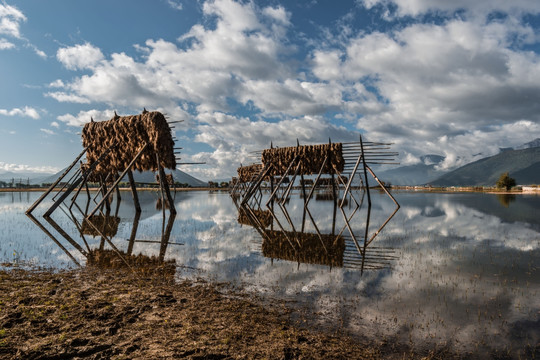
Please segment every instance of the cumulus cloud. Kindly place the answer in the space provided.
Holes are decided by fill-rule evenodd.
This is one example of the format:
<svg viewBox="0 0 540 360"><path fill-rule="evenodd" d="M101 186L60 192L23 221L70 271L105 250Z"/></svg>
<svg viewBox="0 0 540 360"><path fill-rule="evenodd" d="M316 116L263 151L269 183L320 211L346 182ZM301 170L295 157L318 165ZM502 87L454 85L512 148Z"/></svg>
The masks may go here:
<svg viewBox="0 0 540 360"><path fill-rule="evenodd" d="M40 128L40 131L48 135L55 135L55 132L53 130L42 128Z"/></svg>
<svg viewBox="0 0 540 360"><path fill-rule="evenodd" d="M100 49L89 43L81 44L70 47L60 48L57 52L57 58L67 69L74 70L88 69L96 66L104 57Z"/></svg>
<svg viewBox="0 0 540 360"><path fill-rule="evenodd" d="M7 116L18 116L29 117L33 119L37 119L41 118L37 110L31 107L26 106L23 108L14 108L10 110L4 109L0 109L0 115Z"/></svg>
<svg viewBox="0 0 540 360"><path fill-rule="evenodd" d="M66 86L62 80L60 79L58 79L54 81L50 83L49 83L48 87L53 88L62 88Z"/></svg>
<svg viewBox="0 0 540 360"><path fill-rule="evenodd" d="M90 103L90 100L84 97L75 94L59 91L57 92L51 92L45 93L45 96L53 98L58 101L61 102L81 103L80 104L86 103Z"/></svg>
<svg viewBox="0 0 540 360"><path fill-rule="evenodd" d="M357 125L371 136L379 139L394 138L404 153L411 152L421 155L428 151L445 152L449 159L455 159L453 166L472 160L470 154L481 152L486 156L496 153L500 144L494 143L493 138L502 138L502 134L493 134L503 128L493 124L512 125L524 120L539 122L540 78L540 57L535 54L512 49L515 39L521 38L524 42L529 41L531 30L528 26L515 24L510 19L508 24L497 23L481 24L459 20L451 20L442 25L428 24L413 24L392 33L375 32L361 35L350 40L343 50L318 50L313 53L314 74L324 81L335 81L346 84L352 80L368 82L379 99L374 112L365 113ZM469 140L468 148L454 146L463 137Z"/></svg>
<svg viewBox="0 0 540 360"><path fill-rule="evenodd" d="M60 168L48 166L39 166L39 167L22 164L17 164L2 162L0 160L0 170L12 172L38 172L43 173L50 174L58 172Z"/></svg>
<svg viewBox="0 0 540 360"><path fill-rule="evenodd" d="M25 15L21 11L15 7L4 3L5 4L0 4L0 34L2 34L17 38L21 38L20 28L20 24L27 20Z"/></svg>
<svg viewBox="0 0 540 360"><path fill-rule="evenodd" d="M7 40L2 38L0 38L0 50L2 50L11 49L15 47L15 45Z"/></svg>
<svg viewBox="0 0 540 360"><path fill-rule="evenodd" d="M215 148L215 152L207 152L194 157L196 161L206 161L208 166L204 169L194 169L193 174L199 174L205 178L225 177L234 175L236 169L240 163L247 164L261 161L253 155L253 151L268 148L272 142L274 146L294 146L297 138L302 145L327 142L330 137L334 141L348 141L357 140L357 135L343 128L332 124L321 117L307 116L300 118L282 120L277 122L252 121L248 118L238 117L218 112L212 113L202 113L197 118L201 124L198 128L199 134L195 137L195 141L209 144Z"/></svg>
<svg viewBox="0 0 540 360"><path fill-rule="evenodd" d="M94 109L92 110L84 111L80 111L76 116L69 114L61 115L57 117L58 120L65 123L70 126L81 126L91 121L91 117L96 121L100 121L107 120L111 119L114 115L114 110L105 110L103 111Z"/></svg>
<svg viewBox="0 0 540 360"><path fill-rule="evenodd" d="M500 12L512 14L516 14L531 13L536 14L540 13L540 4L534 1L524 0L504 1L506 0L480 0L476 1L460 0L449 1L443 0L359 0L365 7L369 9L375 6L380 5L387 7L391 5L397 6L397 16L416 16L430 12L437 12L452 13L459 10L464 10L468 13L486 15L495 12Z"/></svg>
<svg viewBox="0 0 540 360"><path fill-rule="evenodd" d="M172 9L181 11L182 9L183 11L183 4L181 2L173 0L167 0L167 3Z"/></svg>
<svg viewBox="0 0 540 360"><path fill-rule="evenodd" d="M17 8L14 6L3 3L0 6L0 35L4 35L23 43L23 46L30 49L39 56L44 59L47 57L46 53L41 50L22 35L20 30L21 24L27 20L26 16ZM3 38L0 38L0 50L12 49L16 47L14 43Z"/></svg>
<svg viewBox="0 0 540 360"><path fill-rule="evenodd" d="M89 43L58 49L57 58L67 69L88 71L68 82L57 80L49 85L56 90L45 94L61 102L85 103L132 109L159 108L176 117L188 120L185 125L197 130L196 140L212 146L213 150L202 154L209 162L207 174L216 174L230 167L252 149L266 147L272 139L289 146L296 138L308 142L344 139L353 136L346 130L330 123L335 119L355 125L370 140L392 141L406 163L414 163L427 152L446 156L444 167L449 168L474 160L473 154L492 155L501 147L528 142L540 119L540 56L523 48L538 42L535 28L512 16L480 21L476 18L452 16L457 9L472 13L499 11L514 14L539 13L538 5L525 1L507 2L499 1L457 2L413 0L363 0L363 7L387 6L396 9L398 16L413 16L435 11L444 19L440 22L424 24L413 20L386 32L361 32L345 31L332 42L321 44L311 41L312 50L305 59L300 59L288 35L294 28L291 24L291 15L283 6L260 8L254 3L229 0L203 2L202 11L208 21L195 25L175 42L151 38L142 45L135 45L140 58L117 52L106 56L100 49ZM71 125L79 125L90 120L88 111L76 115L64 114L57 119ZM515 135L507 134L511 128Z"/></svg>

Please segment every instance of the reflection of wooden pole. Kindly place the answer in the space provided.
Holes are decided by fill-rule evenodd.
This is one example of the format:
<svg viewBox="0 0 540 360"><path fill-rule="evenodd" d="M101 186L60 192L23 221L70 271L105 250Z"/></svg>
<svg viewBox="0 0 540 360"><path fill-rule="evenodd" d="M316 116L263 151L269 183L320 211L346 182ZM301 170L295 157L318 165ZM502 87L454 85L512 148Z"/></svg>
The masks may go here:
<svg viewBox="0 0 540 360"><path fill-rule="evenodd" d="M168 181L165 179L165 175L162 169L160 162L159 154L157 152L156 155L156 159L158 166L158 175L160 190L160 197L162 205L162 213L163 217L162 230L163 231L165 224L164 225L165 219L165 211L166 205L164 197L164 183Z"/></svg>
<svg viewBox="0 0 540 360"><path fill-rule="evenodd" d="M104 181L102 178L103 177L100 177L100 181L102 184L101 189L103 196L103 197L105 200L105 204L107 213L110 213L111 208L110 205L109 197L110 191L108 191L107 187L107 183L106 183L110 175L109 173L105 179ZM111 191L114 190L114 187L111 187Z"/></svg>
<svg viewBox="0 0 540 360"><path fill-rule="evenodd" d="M170 214L174 214L174 216L177 212L175 208L174 201L170 192L170 190L167 179L166 178L164 170L160 163L159 165L158 163L159 169L160 180L161 179L162 179L162 183L163 189L167 198L167 200L169 204L169 208Z"/></svg>
<svg viewBox="0 0 540 360"><path fill-rule="evenodd" d="M161 243L160 247L159 260L163 263L166 251L166 250L168 246L170 237L174 223L175 218L177 214L171 214L169 218L165 232L162 235Z"/></svg>
<svg viewBox="0 0 540 360"><path fill-rule="evenodd" d="M132 230L129 241L127 252L128 255L131 255L133 250L135 240L137 231L138 230L139 220L141 216L141 212L139 208L139 211L135 213L135 217L134 217Z"/></svg>
<svg viewBox="0 0 540 360"><path fill-rule="evenodd" d="M48 217L44 219L52 225L55 230L59 233L74 247L85 256L87 256L88 255L84 249L63 229L62 229L52 218Z"/></svg>
<svg viewBox="0 0 540 360"><path fill-rule="evenodd" d="M364 266L364 262L366 255L366 250L368 243L369 225L370 221L371 205L371 201L369 185L367 175L367 166L364 151L362 139L361 134L359 139L362 152L363 170L364 174L365 184L367 194L368 204L365 233L364 238L364 244L362 260L362 266L361 271L363 274Z"/></svg>
<svg viewBox="0 0 540 360"><path fill-rule="evenodd" d="M135 183L132 171L130 169L127 173L130 184L133 199L136 212L136 213L140 213L141 212L141 208Z"/></svg>
<svg viewBox="0 0 540 360"><path fill-rule="evenodd" d="M118 214L121 202L121 198L120 191L118 185L116 186L117 198L117 203L115 212L115 216L118 216Z"/></svg>
<svg viewBox="0 0 540 360"><path fill-rule="evenodd" d="M89 182L85 181L85 188L87 195L87 201L85 209L84 215L86 215L89 209L89 207L91 200L90 189L89 191L88 183Z"/></svg>
<svg viewBox="0 0 540 360"><path fill-rule="evenodd" d="M39 228L57 244L68 256L71 260L75 262L76 265L80 267L81 266L80 264L75 258L58 240L30 213L27 213L27 215Z"/></svg>

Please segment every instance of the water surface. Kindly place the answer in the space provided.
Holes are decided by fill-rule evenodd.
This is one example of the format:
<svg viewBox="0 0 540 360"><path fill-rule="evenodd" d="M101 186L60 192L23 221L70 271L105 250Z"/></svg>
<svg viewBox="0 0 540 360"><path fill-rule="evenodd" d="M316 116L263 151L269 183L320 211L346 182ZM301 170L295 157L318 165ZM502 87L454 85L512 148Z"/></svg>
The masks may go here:
<svg viewBox="0 0 540 360"><path fill-rule="evenodd" d="M201 277L218 281L227 281L254 293L293 300L303 305L313 314L314 324L346 328L354 333L374 339L397 339L419 347L436 345L463 351L475 351L486 354L508 354L512 357L531 356L530 347L538 346L540 335L540 221L536 212L540 207L540 197L532 195L498 196L493 194L467 193L446 194L399 192L394 194L402 207L368 248L371 258L363 272L359 266L362 257L358 255L347 228L343 233L346 237L343 267L293 261L285 256L270 258L263 255L263 240L259 229L239 222L238 209L226 192L178 192L174 201L178 211L164 256L177 262L179 277L192 278ZM57 268L85 266L87 258L45 221L44 227L57 237L64 250L25 216L24 212L40 193L0 193L0 262L26 264ZM157 192L140 192L143 211L138 226L136 239L146 241L134 243L133 252L159 256L164 223L161 210L156 210ZM334 217L332 201L312 201L309 206L314 222L308 217L304 224L305 232L327 234L339 232L344 226L343 215L338 211ZM112 242L119 250L126 251L133 228L134 211L130 194L125 192L118 210L120 222ZM369 229L371 235L388 217L396 207L384 194L373 194ZM59 208L52 217L76 242L82 243L77 228L66 209ZM303 200L297 195L284 207L297 231L304 220ZM352 219L351 228L361 241L366 227L366 209L362 208ZM85 236L90 249L101 246L101 237ZM278 222L288 224L283 210L275 208ZM33 214L39 219L50 203L45 202ZM274 219L273 229L281 230Z"/></svg>

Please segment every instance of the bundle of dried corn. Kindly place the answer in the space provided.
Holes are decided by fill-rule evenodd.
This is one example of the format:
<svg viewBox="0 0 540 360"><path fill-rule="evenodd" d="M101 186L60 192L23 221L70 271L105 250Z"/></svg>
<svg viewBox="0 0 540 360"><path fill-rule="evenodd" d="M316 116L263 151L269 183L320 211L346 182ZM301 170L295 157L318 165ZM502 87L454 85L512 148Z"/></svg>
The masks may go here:
<svg viewBox="0 0 540 360"><path fill-rule="evenodd" d="M102 182L106 184L110 184L114 183L117 179L119 175L116 171L116 173L102 173L95 171L94 171L88 175L86 179L86 181L93 183L100 183ZM84 174L90 167L90 164L86 163L82 163L81 165L81 169Z"/></svg>
<svg viewBox="0 0 540 360"><path fill-rule="evenodd" d="M237 168L238 178L241 183L243 183L250 182L255 180L258 174L262 171L264 165L260 164L254 164L252 165L245 166Z"/></svg>
<svg viewBox="0 0 540 360"><path fill-rule="evenodd" d="M174 152L174 142L171 134L171 130L164 116L159 112L143 112L142 114L122 117L116 116L107 121L86 123L82 131L83 147L88 148L86 156L88 166L97 160L104 151L112 145L117 145L103 161L98 164L94 172L93 180L100 175L116 174L126 169L129 163L133 160L144 144L149 144L134 165L134 169L141 171L149 170L154 171L158 170L157 155L163 168L175 169L176 163Z"/></svg>
<svg viewBox="0 0 540 360"><path fill-rule="evenodd" d="M112 237L115 236L118 230L118 226L120 222L120 218L116 216L93 215L87 219L83 220L81 232L86 235L99 236L104 235L108 237ZM92 224L88 223L91 222Z"/></svg>
<svg viewBox="0 0 540 360"><path fill-rule="evenodd" d="M328 235L321 235L320 239L317 234L307 233L298 233L279 231L265 231L266 236L263 241L262 248L263 257L271 258L275 258L292 261L297 261L302 263L317 264L338 267L343 267L343 257L345 249L345 241L343 237L339 236L336 242L336 236ZM288 239L295 243L295 234L302 247L296 251L291 245ZM324 243L324 248L321 242L321 238Z"/></svg>
<svg viewBox="0 0 540 360"><path fill-rule="evenodd" d="M130 255L122 252L120 255L116 252L112 250L106 250L92 249L88 255L88 265L108 269L126 268L128 264L134 270L145 275L160 275L170 277L174 275L176 271L175 260L164 261L154 256L150 257L141 254L137 255Z"/></svg>
<svg viewBox="0 0 540 360"><path fill-rule="evenodd" d="M169 185L174 185L174 181L173 176L172 174L166 174L166 180ZM156 174L156 182L159 183L160 183L160 179L159 174Z"/></svg>
<svg viewBox="0 0 540 360"><path fill-rule="evenodd" d="M289 166L296 156L299 156L301 163L300 174L309 175L318 174L323 165L324 159L328 156L327 162L322 173L331 173L342 172L345 164L342 152L342 143L331 143L329 144L313 145L279 148L265 149L262 153L262 162L265 167L272 165L272 175L284 175Z"/></svg>
<svg viewBox="0 0 540 360"><path fill-rule="evenodd" d="M272 213L268 210L251 210L253 214L248 214L245 210L241 209L239 212L238 223L251 226L255 226L254 222L256 222L252 218L253 215L258 219L263 228L266 228L272 224L273 220Z"/></svg>

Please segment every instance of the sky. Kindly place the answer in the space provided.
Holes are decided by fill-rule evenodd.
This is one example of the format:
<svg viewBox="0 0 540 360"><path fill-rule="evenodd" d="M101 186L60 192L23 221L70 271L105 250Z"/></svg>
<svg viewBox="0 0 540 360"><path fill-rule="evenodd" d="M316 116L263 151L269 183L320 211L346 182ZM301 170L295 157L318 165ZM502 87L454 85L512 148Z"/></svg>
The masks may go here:
<svg viewBox="0 0 540 360"><path fill-rule="evenodd" d="M255 162L251 152L274 146L321 143L359 140L392 142L402 166L419 163L423 154L445 155L441 169L451 169L540 137L540 0L345 0L341 1L321 0L291 1L178 0L0 1L0 171L56 172L71 163L82 150L80 132L84 123L111 119L115 111L120 115L139 114L143 108L165 112L171 121L185 120L174 127L179 146L183 147L182 162L207 162L201 166L183 165L178 168L203 180L224 179L234 175L238 166Z"/></svg>

